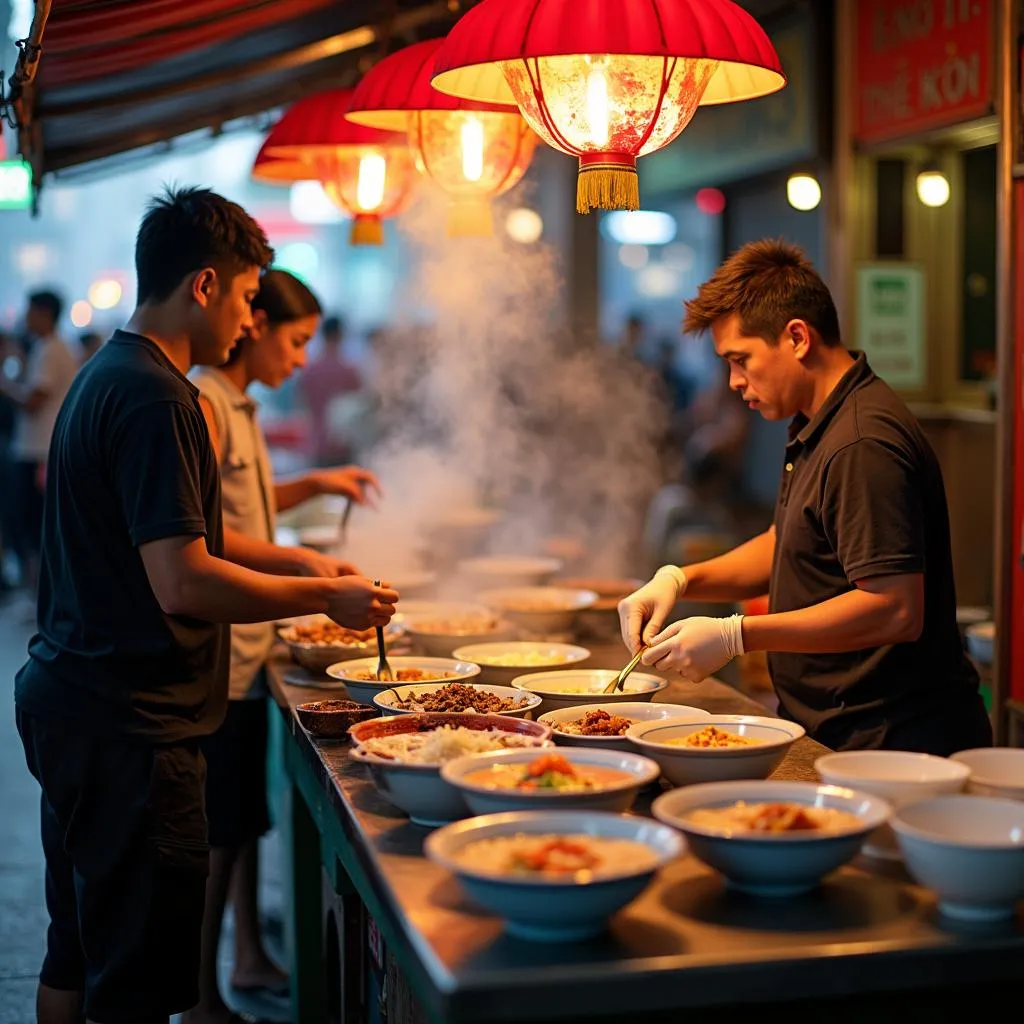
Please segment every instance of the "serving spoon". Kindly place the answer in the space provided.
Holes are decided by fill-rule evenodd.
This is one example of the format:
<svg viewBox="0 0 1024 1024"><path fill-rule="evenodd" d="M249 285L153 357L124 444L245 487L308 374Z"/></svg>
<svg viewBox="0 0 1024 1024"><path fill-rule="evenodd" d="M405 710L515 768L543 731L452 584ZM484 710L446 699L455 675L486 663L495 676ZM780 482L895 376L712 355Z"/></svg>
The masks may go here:
<svg viewBox="0 0 1024 1024"><path fill-rule="evenodd" d="M646 646L642 646L613 681L608 684L602 692L608 694L621 690L627 678L634 670L640 662L643 655L647 648Z"/></svg>

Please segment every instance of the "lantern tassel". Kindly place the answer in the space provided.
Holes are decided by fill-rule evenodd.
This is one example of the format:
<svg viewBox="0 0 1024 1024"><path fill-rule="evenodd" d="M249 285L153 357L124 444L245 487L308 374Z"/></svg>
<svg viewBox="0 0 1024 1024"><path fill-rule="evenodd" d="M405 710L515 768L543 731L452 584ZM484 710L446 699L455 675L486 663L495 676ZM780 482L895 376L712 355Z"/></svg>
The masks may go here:
<svg viewBox="0 0 1024 1024"><path fill-rule="evenodd" d="M586 215L593 209L618 210L639 210L639 190L638 175L635 167L609 163L597 163L579 167L577 197L577 212Z"/></svg>
<svg viewBox="0 0 1024 1024"><path fill-rule="evenodd" d="M384 230L382 220L376 216L360 214L355 217L352 223L350 238L350 244L361 246L382 246L384 241Z"/></svg>
<svg viewBox="0 0 1024 1024"><path fill-rule="evenodd" d="M490 237L494 233L492 209L489 201L476 199L472 200L454 201L449 205L447 220L447 233L450 238L463 237Z"/></svg>

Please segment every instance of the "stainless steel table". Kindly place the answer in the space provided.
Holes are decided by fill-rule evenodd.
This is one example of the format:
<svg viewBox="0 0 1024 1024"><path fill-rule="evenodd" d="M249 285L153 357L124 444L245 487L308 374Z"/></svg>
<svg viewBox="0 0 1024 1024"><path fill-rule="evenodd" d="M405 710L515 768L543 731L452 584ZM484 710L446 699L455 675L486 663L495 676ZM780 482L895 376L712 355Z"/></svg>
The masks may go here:
<svg viewBox="0 0 1024 1024"><path fill-rule="evenodd" d="M792 1019L843 1021L922 1019L926 1010L932 1021L977 1005L980 995L1024 990L1024 918L976 931L939 919L933 895L910 881L900 868L879 871L874 865L858 862L833 874L815 893L794 899L760 900L725 889L720 877L688 855L663 870L655 884L614 919L605 937L566 946L525 942L504 936L501 921L481 912L463 894L452 876L421 856L425 831L378 795L362 767L350 761L348 743L312 740L297 723L292 706L324 692L283 683L282 670L289 664L278 658L269 666L285 779L282 823L291 853L294 1020L359 1019L359 1000L348 990L339 1006L336 992L327 992L334 965L327 963L321 938L322 875L342 899L363 904L392 952L425 1017L433 1022L679 1020L683 1009L713 1008L715 1019L747 1019L754 1005ZM659 697L716 711L764 713L754 701L713 679L696 686L675 681ZM774 775L785 779L814 779L813 761L825 749L806 738L795 744ZM622 661L621 647L595 651L593 663L617 667ZM357 938L348 952L330 949L327 959L359 955Z"/></svg>

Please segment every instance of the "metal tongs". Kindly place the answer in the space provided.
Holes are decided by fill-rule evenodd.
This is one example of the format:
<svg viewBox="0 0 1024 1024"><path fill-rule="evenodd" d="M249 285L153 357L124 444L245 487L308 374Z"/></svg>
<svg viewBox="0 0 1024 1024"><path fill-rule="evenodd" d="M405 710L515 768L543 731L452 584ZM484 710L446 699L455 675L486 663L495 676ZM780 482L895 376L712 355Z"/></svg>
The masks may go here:
<svg viewBox="0 0 1024 1024"><path fill-rule="evenodd" d="M604 694L610 694L621 690L624 685L627 678L634 670L640 662L644 653L648 649L646 645L642 645L638 651L613 681L609 683L603 691Z"/></svg>

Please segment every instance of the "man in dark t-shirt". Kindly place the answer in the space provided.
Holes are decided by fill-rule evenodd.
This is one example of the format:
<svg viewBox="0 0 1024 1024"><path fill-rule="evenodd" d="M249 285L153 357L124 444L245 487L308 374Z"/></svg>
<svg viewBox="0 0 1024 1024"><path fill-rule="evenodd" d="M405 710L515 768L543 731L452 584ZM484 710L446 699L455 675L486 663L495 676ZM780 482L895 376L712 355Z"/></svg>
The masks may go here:
<svg viewBox="0 0 1024 1024"><path fill-rule="evenodd" d="M730 257L687 305L686 330L711 330L717 351L730 367L730 387L768 420L791 419L775 519L769 530L719 558L683 568L668 566L619 606L623 637L632 650L647 643L643 661L699 681L744 651L766 651L781 714L803 725L812 737L835 749L888 748L948 755L964 748L991 745L991 726L979 694L978 677L963 648L957 625L948 510L939 463L916 420L896 394L872 372L865 358L841 346L837 314L828 289L797 247L766 240L746 246ZM682 592L697 600L740 600L770 593L770 613L762 616L695 617L661 628Z"/></svg>
<svg viewBox="0 0 1024 1024"><path fill-rule="evenodd" d="M41 824L50 923L38 997L39 1018L51 1022L157 1022L197 1003L201 931L209 853L204 802L204 764L198 740L218 728L227 705L228 624L322 611L353 629L386 624L398 594L357 576L300 579L266 575L227 561L217 468L197 391L184 375L194 363L221 365L238 337L251 326L251 301L272 255L262 230L241 208L206 190L181 189L153 202L142 223L135 246L139 304L131 319L78 375L58 416L47 467L37 634L15 684L17 720L29 768L42 787ZM243 552L250 565L260 555L249 542Z"/></svg>

